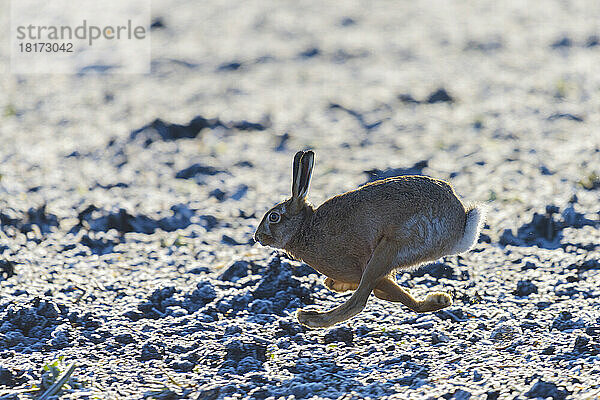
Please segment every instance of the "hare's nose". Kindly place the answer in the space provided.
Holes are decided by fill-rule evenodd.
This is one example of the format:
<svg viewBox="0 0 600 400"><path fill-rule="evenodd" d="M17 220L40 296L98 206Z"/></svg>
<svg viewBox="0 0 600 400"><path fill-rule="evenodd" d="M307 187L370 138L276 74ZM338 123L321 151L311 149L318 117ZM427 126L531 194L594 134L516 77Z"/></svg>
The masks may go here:
<svg viewBox="0 0 600 400"><path fill-rule="evenodd" d="M254 234L254 238L255 242L260 244L264 246L265 244L265 240L266 240L270 237L261 232L257 232Z"/></svg>

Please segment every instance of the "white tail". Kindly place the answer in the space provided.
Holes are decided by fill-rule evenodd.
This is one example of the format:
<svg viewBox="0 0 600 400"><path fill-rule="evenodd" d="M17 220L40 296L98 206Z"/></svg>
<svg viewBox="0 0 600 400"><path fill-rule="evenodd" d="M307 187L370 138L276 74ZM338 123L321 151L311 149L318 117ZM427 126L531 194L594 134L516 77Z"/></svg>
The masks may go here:
<svg viewBox="0 0 600 400"><path fill-rule="evenodd" d="M466 252L474 246L478 238L485 221L485 216L488 208L483 204L476 204L474 205L468 205L466 212L466 222L463 236L455 246L452 251L453 254L457 254Z"/></svg>

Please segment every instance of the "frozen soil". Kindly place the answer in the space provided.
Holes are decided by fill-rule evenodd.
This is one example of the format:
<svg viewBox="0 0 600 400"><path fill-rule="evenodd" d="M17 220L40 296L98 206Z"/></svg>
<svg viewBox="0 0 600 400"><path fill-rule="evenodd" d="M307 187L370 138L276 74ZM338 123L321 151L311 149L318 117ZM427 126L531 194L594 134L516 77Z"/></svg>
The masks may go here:
<svg viewBox="0 0 600 400"><path fill-rule="evenodd" d="M42 385L42 367L58 359L76 365L72 389L61 392L63 398L423 398L469 399L595 398L600 395L600 88L600 29L600 5L595 1L430 3L298 2L154 2L153 71L147 76L108 74L88 69L74 76L0 76L0 398L29 398L32 385ZM398 282L419 297L435 289L452 293L454 306L440 312L418 315L399 305L371 298L364 313L328 330L306 330L297 323L294 311L308 305L326 309L342 303L348 295L329 292L312 268L252 242L252 234L266 209L290 193L292 154L306 147L316 150L316 163L309 198L314 204L379 177L419 173L449 180L464 201L487 201L491 207L487 223L476 249L462 256L450 256L414 272L398 273ZM9 63L5 47L1 47L0 66Z"/></svg>

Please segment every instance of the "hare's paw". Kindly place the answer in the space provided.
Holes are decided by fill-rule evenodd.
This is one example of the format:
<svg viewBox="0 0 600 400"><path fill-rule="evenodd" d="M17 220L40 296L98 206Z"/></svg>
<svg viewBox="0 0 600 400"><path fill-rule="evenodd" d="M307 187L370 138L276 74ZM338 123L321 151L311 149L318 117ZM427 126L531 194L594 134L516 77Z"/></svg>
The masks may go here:
<svg viewBox="0 0 600 400"><path fill-rule="evenodd" d="M421 312L428 312L437 311L444 308L449 307L452 303L452 299L448 294L440 292L436 292L428 294L424 301L422 301L420 309Z"/></svg>
<svg viewBox="0 0 600 400"><path fill-rule="evenodd" d="M324 285L331 290L340 293L345 292L351 290L356 290L358 286L358 284L348 283L337 281L335 281L329 277L324 280Z"/></svg>
<svg viewBox="0 0 600 400"><path fill-rule="evenodd" d="M331 325L327 320L326 313L321 312L314 310L307 310L299 309L297 312L297 318L300 324L307 327L312 328L318 328L327 327Z"/></svg>

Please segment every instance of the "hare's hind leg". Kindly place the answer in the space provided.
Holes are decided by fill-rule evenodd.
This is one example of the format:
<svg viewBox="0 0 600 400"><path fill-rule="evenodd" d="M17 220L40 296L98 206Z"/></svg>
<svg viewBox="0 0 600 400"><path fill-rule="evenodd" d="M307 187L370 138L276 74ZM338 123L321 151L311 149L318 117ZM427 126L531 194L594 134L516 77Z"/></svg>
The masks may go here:
<svg viewBox="0 0 600 400"><path fill-rule="evenodd" d="M374 295L380 299L392 302L400 302L415 312L419 306L419 301L414 298L411 294L396 284L391 277L388 277L379 281L379 282L374 290Z"/></svg>
<svg viewBox="0 0 600 400"><path fill-rule="evenodd" d="M452 304L452 300L448 294L439 292L429 293L425 299L420 301L415 299L406 291L395 283L389 276L388 278L379 281L374 291L375 296L381 299L393 302L400 302L412 310L418 313L436 311L447 307Z"/></svg>
<svg viewBox="0 0 600 400"><path fill-rule="evenodd" d="M324 282L324 285L329 289L336 292L341 293L351 290L355 290L358 288L358 284L352 283L348 283L339 281L335 281L331 278L327 277Z"/></svg>
<svg viewBox="0 0 600 400"><path fill-rule="evenodd" d="M328 327L348 319L356 315L362 311L366 305L368 298L372 291L377 285L378 281L388 275L398 252L398 244L385 238L380 241L375 249L364 271L357 289L349 299L343 304L327 312L320 312L309 310L298 310L297 316L300 323L308 327L316 328L319 327Z"/></svg>

